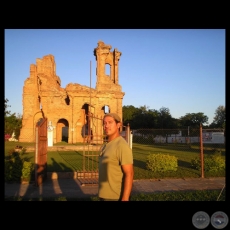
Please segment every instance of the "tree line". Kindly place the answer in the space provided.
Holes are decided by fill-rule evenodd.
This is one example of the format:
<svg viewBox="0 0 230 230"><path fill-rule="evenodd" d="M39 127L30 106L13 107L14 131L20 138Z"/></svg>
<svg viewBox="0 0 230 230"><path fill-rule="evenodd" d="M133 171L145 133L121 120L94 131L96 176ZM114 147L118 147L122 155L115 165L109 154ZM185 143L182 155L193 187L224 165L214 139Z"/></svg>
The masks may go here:
<svg viewBox="0 0 230 230"><path fill-rule="evenodd" d="M208 126L208 118L205 114L201 112L197 113L187 113L183 116L178 119L172 117L169 108L163 107L158 110L153 109L149 109L146 105L137 108L131 105L127 106L123 106L123 124L125 125L129 124L132 129L182 129L188 127L195 128L199 128L201 124L205 128L218 128L225 129L226 116L225 115L225 107L221 105L215 110L215 115L212 123Z"/></svg>

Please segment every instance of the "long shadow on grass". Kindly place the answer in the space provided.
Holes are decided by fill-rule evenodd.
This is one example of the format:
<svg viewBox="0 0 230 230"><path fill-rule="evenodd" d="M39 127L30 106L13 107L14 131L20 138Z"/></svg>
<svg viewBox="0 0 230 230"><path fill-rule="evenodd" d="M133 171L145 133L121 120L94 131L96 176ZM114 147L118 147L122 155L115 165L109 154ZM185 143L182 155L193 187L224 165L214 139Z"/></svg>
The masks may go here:
<svg viewBox="0 0 230 230"><path fill-rule="evenodd" d="M77 151L72 151L74 152L58 152L58 153L60 156L65 162L73 167L74 168L69 170L71 171L70 172L74 170L77 171L81 171L82 167L82 158L83 158L82 154Z"/></svg>
<svg viewBox="0 0 230 230"><path fill-rule="evenodd" d="M178 161L178 168L180 168L184 171L183 172L187 171L185 172L190 172L188 173L194 175L198 175L201 173L198 171L193 167L192 167L191 163L185 161L179 160ZM183 177L183 175L180 176Z"/></svg>
<svg viewBox="0 0 230 230"><path fill-rule="evenodd" d="M22 200L32 200L30 201L37 200L39 199L40 201L49 199L52 200L55 198L56 201L68 200L72 200L74 198L82 198L90 201L89 197L94 196L96 195L94 190L92 193L90 187L86 188L83 188L80 183L75 178L74 180L73 174L71 177L71 169L67 167L63 163L59 163L52 158L52 163L58 170L58 168L62 169L64 166L65 170L65 171L69 171L70 175L66 178L61 178L57 177L57 179L47 179L42 182L39 186L37 186L30 184L22 198ZM20 186L19 184L18 190L20 190Z"/></svg>
<svg viewBox="0 0 230 230"><path fill-rule="evenodd" d="M141 168L142 169L146 169L146 162L134 159L133 161L135 161L133 163L135 167Z"/></svg>
<svg viewBox="0 0 230 230"><path fill-rule="evenodd" d="M133 146L133 150L134 149L138 151L139 150L143 151L144 148L147 151L155 149L169 150L172 151L182 152L186 151L188 153L195 153L200 152L200 146L197 144L193 144L189 145L185 144L163 144L157 143L150 145L152 144L146 144L140 143L139 142L140 146L136 145ZM225 156L225 146L223 145L217 145L209 146L209 143L208 146L206 145L205 144L203 148L204 154L211 154L221 150L223 156L224 154ZM136 144L138 144L137 142Z"/></svg>
<svg viewBox="0 0 230 230"><path fill-rule="evenodd" d="M181 160L178 160L178 166L181 167L188 168L192 168L193 169L191 165L191 163Z"/></svg>
<svg viewBox="0 0 230 230"><path fill-rule="evenodd" d="M72 166L73 167L75 171L82 171L83 169L83 158L84 158L85 165L90 164L90 169L93 170L97 170L98 166L98 155L95 154L94 156L90 154L85 154L83 157L83 154L76 151L67 153L69 152L62 153L64 152L59 153L59 154L65 162Z"/></svg>

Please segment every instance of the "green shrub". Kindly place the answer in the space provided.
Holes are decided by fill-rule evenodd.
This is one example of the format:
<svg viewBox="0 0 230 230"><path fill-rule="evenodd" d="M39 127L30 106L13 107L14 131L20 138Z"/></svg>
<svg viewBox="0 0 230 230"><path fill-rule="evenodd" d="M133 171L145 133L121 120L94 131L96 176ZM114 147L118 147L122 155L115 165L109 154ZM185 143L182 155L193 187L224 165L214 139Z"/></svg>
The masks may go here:
<svg viewBox="0 0 230 230"><path fill-rule="evenodd" d="M7 157L5 157L5 181L8 182L17 182L26 181L30 182L32 175L34 167L33 163L31 162L23 156L27 150L24 148L20 149L11 149L9 152Z"/></svg>
<svg viewBox="0 0 230 230"><path fill-rule="evenodd" d="M146 167L147 169L152 171L155 172L176 171L177 171L178 163L177 164L177 159L175 156L171 156L167 154L151 154L147 156Z"/></svg>
<svg viewBox="0 0 230 230"><path fill-rule="evenodd" d="M204 171L207 171L216 172L220 170L225 170L225 160L219 155L211 155L204 158ZM198 170L202 169L201 168L201 162L200 158L197 157L193 159L192 158L191 163L192 167Z"/></svg>
<svg viewBox="0 0 230 230"><path fill-rule="evenodd" d="M21 178L22 173L23 161L20 156L20 153L13 151L15 150L10 150L9 155L5 160L5 181L14 181L19 182Z"/></svg>
<svg viewBox="0 0 230 230"><path fill-rule="evenodd" d="M22 173L21 180L29 182L31 181L31 179L34 167L33 168L33 163L25 161L23 162Z"/></svg>

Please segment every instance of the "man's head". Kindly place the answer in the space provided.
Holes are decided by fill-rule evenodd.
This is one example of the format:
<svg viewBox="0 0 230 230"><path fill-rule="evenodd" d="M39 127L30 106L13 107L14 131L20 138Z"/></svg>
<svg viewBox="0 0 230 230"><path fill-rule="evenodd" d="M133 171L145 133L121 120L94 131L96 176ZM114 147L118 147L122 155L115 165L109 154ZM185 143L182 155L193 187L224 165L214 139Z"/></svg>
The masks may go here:
<svg viewBox="0 0 230 230"><path fill-rule="evenodd" d="M121 120L119 116L115 113L109 113L107 114L106 115L105 113L104 118L108 116L112 117L113 119L114 117L114 121L115 119L116 123L121 122ZM104 119L103 118L103 120L104 120Z"/></svg>
<svg viewBox="0 0 230 230"><path fill-rule="evenodd" d="M109 114L105 114L103 120L103 127L106 135L109 136L109 140L111 140L119 135L120 131L119 131L121 127L121 120L119 116L115 113L107 113Z"/></svg>

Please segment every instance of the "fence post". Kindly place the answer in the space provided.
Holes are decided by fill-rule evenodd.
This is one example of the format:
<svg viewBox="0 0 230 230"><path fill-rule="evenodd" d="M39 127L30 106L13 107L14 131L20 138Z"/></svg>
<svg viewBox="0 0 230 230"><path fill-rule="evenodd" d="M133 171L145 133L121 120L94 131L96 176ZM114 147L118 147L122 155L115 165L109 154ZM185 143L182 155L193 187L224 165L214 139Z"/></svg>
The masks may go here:
<svg viewBox="0 0 230 230"><path fill-rule="evenodd" d="M126 127L126 140L129 145L130 145L130 129L129 122Z"/></svg>
<svg viewBox="0 0 230 230"><path fill-rule="evenodd" d="M201 167L201 178L204 178L204 163L203 148L203 137L202 130L202 126L200 123L200 153Z"/></svg>
<svg viewBox="0 0 230 230"><path fill-rule="evenodd" d="M130 133L130 144L129 145L132 150L133 135L131 130Z"/></svg>
<svg viewBox="0 0 230 230"><path fill-rule="evenodd" d="M38 127L36 127L36 131L35 136L36 140L35 141L35 160L34 158L35 162L35 169L34 167L35 173L35 185L38 186L37 174L38 164Z"/></svg>

